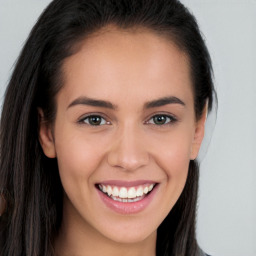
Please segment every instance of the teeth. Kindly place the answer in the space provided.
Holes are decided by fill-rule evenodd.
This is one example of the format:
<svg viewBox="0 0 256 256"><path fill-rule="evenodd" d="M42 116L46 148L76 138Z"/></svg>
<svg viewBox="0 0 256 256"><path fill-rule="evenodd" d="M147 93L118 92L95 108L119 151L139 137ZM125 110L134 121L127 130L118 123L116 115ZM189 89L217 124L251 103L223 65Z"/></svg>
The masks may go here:
<svg viewBox="0 0 256 256"><path fill-rule="evenodd" d="M119 189L116 187L114 187L112 191L112 195L116 197L119 195Z"/></svg>
<svg viewBox="0 0 256 256"><path fill-rule="evenodd" d="M128 198L135 198L136 196L136 189L133 187L129 189L128 192Z"/></svg>
<svg viewBox="0 0 256 256"><path fill-rule="evenodd" d="M112 187L109 185L105 185L99 184L99 186L98 186L101 191L105 193L114 200L120 201L121 199L121 202L132 202L140 200L145 195L149 193L153 189L155 184L146 185L137 187L138 188L132 187L128 188L124 187L120 187L122 188L116 186Z"/></svg>
<svg viewBox="0 0 256 256"><path fill-rule="evenodd" d="M144 198L142 197L138 197L134 199L124 199L117 197L113 197L111 196L112 199L116 201L123 202L136 202L142 199Z"/></svg>
<svg viewBox="0 0 256 256"><path fill-rule="evenodd" d="M122 187L119 192L119 197L122 198L127 198L127 189L123 187Z"/></svg>
<svg viewBox="0 0 256 256"><path fill-rule="evenodd" d="M143 188L141 186L137 189L136 196L138 197L143 195Z"/></svg>
<svg viewBox="0 0 256 256"><path fill-rule="evenodd" d="M143 194L147 194L149 190L148 187L145 187L143 191L145 193Z"/></svg>
<svg viewBox="0 0 256 256"><path fill-rule="evenodd" d="M112 190L111 186L108 185L107 188L107 194L110 196L112 194Z"/></svg>

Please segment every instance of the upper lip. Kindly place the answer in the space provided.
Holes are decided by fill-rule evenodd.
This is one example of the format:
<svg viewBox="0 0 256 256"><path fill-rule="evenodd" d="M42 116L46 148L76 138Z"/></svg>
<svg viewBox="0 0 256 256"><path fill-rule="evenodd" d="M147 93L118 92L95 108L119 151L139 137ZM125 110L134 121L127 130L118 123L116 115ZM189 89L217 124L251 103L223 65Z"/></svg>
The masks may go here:
<svg viewBox="0 0 256 256"><path fill-rule="evenodd" d="M142 185L149 184L154 184L158 183L156 181L148 180L139 180L131 181L115 180L109 180L105 181L99 182L96 184L109 185L121 187L130 187Z"/></svg>

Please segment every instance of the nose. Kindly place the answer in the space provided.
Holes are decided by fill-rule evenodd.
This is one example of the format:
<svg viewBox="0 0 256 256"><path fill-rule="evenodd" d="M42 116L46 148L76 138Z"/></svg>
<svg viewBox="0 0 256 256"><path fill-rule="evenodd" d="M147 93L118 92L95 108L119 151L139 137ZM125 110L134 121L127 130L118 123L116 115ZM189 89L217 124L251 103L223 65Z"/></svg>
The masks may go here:
<svg viewBox="0 0 256 256"><path fill-rule="evenodd" d="M116 134L110 149L108 153L108 162L111 166L120 168L127 171L134 171L142 167L147 165L149 161L149 154L146 147L146 143L143 135L139 131L135 129L130 127L126 127L126 128Z"/></svg>

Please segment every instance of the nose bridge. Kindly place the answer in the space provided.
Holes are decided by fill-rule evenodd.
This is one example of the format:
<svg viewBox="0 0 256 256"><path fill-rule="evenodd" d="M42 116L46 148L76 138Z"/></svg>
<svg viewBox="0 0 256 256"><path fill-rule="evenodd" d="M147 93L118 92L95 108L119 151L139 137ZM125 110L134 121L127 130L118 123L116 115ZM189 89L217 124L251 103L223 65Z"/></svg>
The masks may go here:
<svg viewBox="0 0 256 256"><path fill-rule="evenodd" d="M132 171L137 169L147 164L149 160L149 156L146 147L145 143L141 129L137 126L130 123L131 124L122 125L117 131L113 140L113 143L108 155L108 161L111 166L119 167L123 169L128 171Z"/></svg>

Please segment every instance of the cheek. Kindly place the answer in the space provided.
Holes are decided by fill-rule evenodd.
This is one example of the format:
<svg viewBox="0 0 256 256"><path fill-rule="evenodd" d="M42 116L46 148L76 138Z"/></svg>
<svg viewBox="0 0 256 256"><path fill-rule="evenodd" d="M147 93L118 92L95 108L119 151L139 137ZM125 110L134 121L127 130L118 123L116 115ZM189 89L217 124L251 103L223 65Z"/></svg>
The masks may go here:
<svg viewBox="0 0 256 256"><path fill-rule="evenodd" d="M151 146L152 149L158 149L153 151L154 157L162 168L170 177L173 176L178 175L185 170L187 170L187 167L190 160L190 156L192 147L193 134L188 132L185 133L181 130L172 134L169 134L163 138L155 138L155 139ZM159 145L159 140L161 142Z"/></svg>
<svg viewBox="0 0 256 256"><path fill-rule="evenodd" d="M192 133L176 132L175 131L175 135L171 134L163 139L161 145L158 145L157 150L154 151L154 158L157 164L160 168L164 174L165 178L165 188L168 192L166 194L166 199L171 202L170 206L174 205L182 192L183 189L186 182L190 160L191 145L192 137ZM153 145L153 143L151 148L155 148Z"/></svg>
<svg viewBox="0 0 256 256"><path fill-rule="evenodd" d="M103 147L99 146L99 142L92 136L86 136L83 134L75 134L63 129L57 136L55 141L57 158L58 162L59 171L62 182L64 188L69 188L73 187L80 188L83 190L90 188L91 187L85 186L85 183L90 184L90 179L91 177L97 169L101 162L104 157Z"/></svg>
<svg viewBox="0 0 256 256"><path fill-rule="evenodd" d="M164 151L164 153L160 155L159 154L158 160L159 158L159 165L161 168L165 173L167 181L166 185L174 192L180 194L185 184L188 172L188 168L190 160L188 147L186 147L178 146L180 147L170 146L168 150Z"/></svg>

